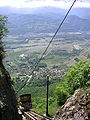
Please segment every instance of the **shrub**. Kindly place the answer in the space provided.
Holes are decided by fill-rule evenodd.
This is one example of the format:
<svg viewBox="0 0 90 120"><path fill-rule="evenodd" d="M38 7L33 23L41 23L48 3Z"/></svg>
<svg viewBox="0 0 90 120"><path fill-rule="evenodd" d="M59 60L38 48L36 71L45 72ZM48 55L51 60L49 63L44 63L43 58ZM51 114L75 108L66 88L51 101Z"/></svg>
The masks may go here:
<svg viewBox="0 0 90 120"><path fill-rule="evenodd" d="M67 73L63 81L59 83L61 84L57 85L56 84L55 93L58 105L60 105L64 104L67 98L73 94L75 90L79 88L90 87L90 61L85 61L87 62L83 61L79 61L78 63L71 67L69 71Z"/></svg>
<svg viewBox="0 0 90 120"><path fill-rule="evenodd" d="M69 91L72 95L76 89L84 87L87 87L87 82L89 82L90 78L90 61L85 61L87 62L83 61L81 61L79 62L73 66L72 67L67 73L65 77L65 81L68 86L69 90Z"/></svg>
<svg viewBox="0 0 90 120"><path fill-rule="evenodd" d="M68 91L66 83L65 85L64 82L60 82L60 84L58 85L56 85L55 91L55 95L57 100L57 104L61 106L62 105L63 105L69 96L70 96Z"/></svg>

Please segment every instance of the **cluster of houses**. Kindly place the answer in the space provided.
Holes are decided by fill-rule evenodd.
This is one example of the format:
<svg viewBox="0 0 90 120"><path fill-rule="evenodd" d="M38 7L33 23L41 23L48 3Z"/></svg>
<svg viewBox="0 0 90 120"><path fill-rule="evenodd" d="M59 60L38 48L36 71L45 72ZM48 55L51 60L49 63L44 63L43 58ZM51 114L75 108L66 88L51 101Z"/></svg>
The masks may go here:
<svg viewBox="0 0 90 120"><path fill-rule="evenodd" d="M52 79L64 77L66 73L67 69L58 70L57 68L42 67L41 67L36 71L34 71L34 78L35 76L34 80L35 78L38 79L44 79L42 78L46 76L44 75L50 75L50 77L54 78ZM32 68L30 67L31 66L25 63L22 63L17 66L12 65L14 66L9 66L8 64L9 73L10 71L11 75L15 73L16 74L17 74L18 79L22 80L20 79L24 78L24 79L28 78L29 75L30 77L32 70Z"/></svg>
<svg viewBox="0 0 90 120"><path fill-rule="evenodd" d="M66 72L66 70L65 69L59 70L56 68L52 69L54 68L50 68L46 67L47 68L39 68L39 70L34 72L34 76L38 79L42 78L43 76L48 75L54 79L56 78L60 78L65 76Z"/></svg>

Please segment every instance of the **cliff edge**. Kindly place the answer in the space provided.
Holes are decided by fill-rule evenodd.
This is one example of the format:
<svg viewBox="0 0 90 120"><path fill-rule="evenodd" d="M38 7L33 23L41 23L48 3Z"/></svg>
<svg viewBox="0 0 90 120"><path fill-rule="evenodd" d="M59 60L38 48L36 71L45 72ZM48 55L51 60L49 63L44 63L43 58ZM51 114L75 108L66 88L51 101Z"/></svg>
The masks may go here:
<svg viewBox="0 0 90 120"><path fill-rule="evenodd" d="M17 107L17 103L15 94L11 84L11 79L9 74L4 67L1 61L0 64L0 120L19 120L19 117Z"/></svg>

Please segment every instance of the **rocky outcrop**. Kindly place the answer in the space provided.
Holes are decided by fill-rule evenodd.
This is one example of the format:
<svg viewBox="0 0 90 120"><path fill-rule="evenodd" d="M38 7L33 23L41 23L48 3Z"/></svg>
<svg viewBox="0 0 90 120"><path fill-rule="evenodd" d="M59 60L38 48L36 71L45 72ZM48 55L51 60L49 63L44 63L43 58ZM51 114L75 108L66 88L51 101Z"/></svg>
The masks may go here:
<svg viewBox="0 0 90 120"><path fill-rule="evenodd" d="M80 89L76 90L73 96L69 98L66 102L56 113L54 120L90 120L90 88L86 89Z"/></svg>
<svg viewBox="0 0 90 120"><path fill-rule="evenodd" d="M1 61L0 64L0 120L19 120L19 117L17 107L17 103L15 94L11 84L11 79L9 74L4 67Z"/></svg>

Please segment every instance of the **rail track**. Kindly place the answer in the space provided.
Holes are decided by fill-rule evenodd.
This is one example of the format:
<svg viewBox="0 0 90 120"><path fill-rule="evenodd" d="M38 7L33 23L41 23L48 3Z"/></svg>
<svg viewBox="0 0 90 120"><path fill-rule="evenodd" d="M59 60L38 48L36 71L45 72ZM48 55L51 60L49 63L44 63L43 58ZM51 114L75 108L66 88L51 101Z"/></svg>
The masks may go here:
<svg viewBox="0 0 90 120"><path fill-rule="evenodd" d="M26 112L23 112L23 114L26 119L27 120L52 120L52 118L44 116L41 116L40 114L30 111Z"/></svg>

